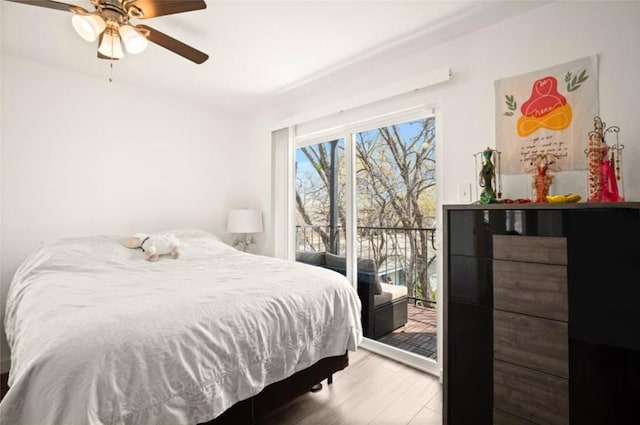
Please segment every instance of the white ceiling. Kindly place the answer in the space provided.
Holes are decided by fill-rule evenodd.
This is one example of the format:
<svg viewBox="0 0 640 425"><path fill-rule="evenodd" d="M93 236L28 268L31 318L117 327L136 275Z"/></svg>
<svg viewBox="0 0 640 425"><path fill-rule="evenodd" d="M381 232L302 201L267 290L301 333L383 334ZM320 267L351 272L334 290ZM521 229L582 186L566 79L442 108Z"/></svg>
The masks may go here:
<svg viewBox="0 0 640 425"><path fill-rule="evenodd" d="M117 82L161 89L205 102L238 110L247 110L269 97L286 91L349 64L418 38L424 48L526 11L544 3L533 1L345 1L219 1L207 0L207 9L145 20L144 23L209 54L211 58L200 66L153 44L140 55L129 55L114 64L114 78ZM69 13L38 7L1 1L2 47L3 53L106 79L109 75L108 62L96 58L96 45L82 40L72 29ZM67 1L93 11L88 0Z"/></svg>

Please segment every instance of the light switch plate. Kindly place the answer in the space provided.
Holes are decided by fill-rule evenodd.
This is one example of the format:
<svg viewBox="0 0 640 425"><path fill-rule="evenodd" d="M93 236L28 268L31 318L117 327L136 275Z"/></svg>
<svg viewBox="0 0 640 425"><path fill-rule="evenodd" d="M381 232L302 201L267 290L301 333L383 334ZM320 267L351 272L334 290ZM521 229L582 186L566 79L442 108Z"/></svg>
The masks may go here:
<svg viewBox="0 0 640 425"><path fill-rule="evenodd" d="M458 199L460 203L470 203L472 202L471 195L471 183L461 183L463 184L458 184Z"/></svg>

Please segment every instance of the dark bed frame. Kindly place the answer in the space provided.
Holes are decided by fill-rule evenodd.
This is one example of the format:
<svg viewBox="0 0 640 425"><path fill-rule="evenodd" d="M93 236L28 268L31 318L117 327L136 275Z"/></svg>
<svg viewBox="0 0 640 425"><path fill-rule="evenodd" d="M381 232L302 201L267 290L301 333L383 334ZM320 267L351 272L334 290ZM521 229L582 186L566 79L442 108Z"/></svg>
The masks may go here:
<svg viewBox="0 0 640 425"><path fill-rule="evenodd" d="M308 391L317 384L327 378L328 384L332 383L333 373L345 369L348 365L348 352L343 355L325 358L306 369L302 370L283 380L267 386L259 394L235 404L221 415L214 419L201 425L224 425L253 424L278 408Z"/></svg>
<svg viewBox="0 0 640 425"><path fill-rule="evenodd" d="M238 402L218 417L201 425L250 425L256 423L270 413L297 397L305 393L325 379L331 384L334 373L344 369L349 365L347 352L343 355L325 358L306 369L302 370L283 380L272 384L266 387L258 394L248 399ZM0 398L1 400L9 388L6 384L8 373L0 374Z"/></svg>

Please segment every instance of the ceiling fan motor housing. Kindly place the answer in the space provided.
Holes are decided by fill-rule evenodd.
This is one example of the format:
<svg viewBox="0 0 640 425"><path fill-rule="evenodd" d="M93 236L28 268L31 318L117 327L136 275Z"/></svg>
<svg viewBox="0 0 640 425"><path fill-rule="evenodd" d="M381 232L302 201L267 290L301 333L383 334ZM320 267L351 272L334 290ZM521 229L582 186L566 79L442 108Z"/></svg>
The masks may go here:
<svg viewBox="0 0 640 425"><path fill-rule="evenodd" d="M122 6L120 0L103 0L95 5L98 12L103 18L106 22L110 22L114 23L123 24L127 22L129 17L126 10Z"/></svg>

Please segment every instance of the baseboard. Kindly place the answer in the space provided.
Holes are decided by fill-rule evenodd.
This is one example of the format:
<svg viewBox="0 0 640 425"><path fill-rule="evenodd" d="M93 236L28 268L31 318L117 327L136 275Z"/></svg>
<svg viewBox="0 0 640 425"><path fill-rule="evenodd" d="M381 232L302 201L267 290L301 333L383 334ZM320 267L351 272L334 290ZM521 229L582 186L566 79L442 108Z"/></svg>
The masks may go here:
<svg viewBox="0 0 640 425"><path fill-rule="evenodd" d="M419 355L394 347L390 346L368 338L364 338L359 346L364 349L389 358L407 365L414 368L428 373L437 377L440 377L440 370L437 362Z"/></svg>
<svg viewBox="0 0 640 425"><path fill-rule="evenodd" d="M0 374L8 373L10 369L10 358L4 358L0 359Z"/></svg>

